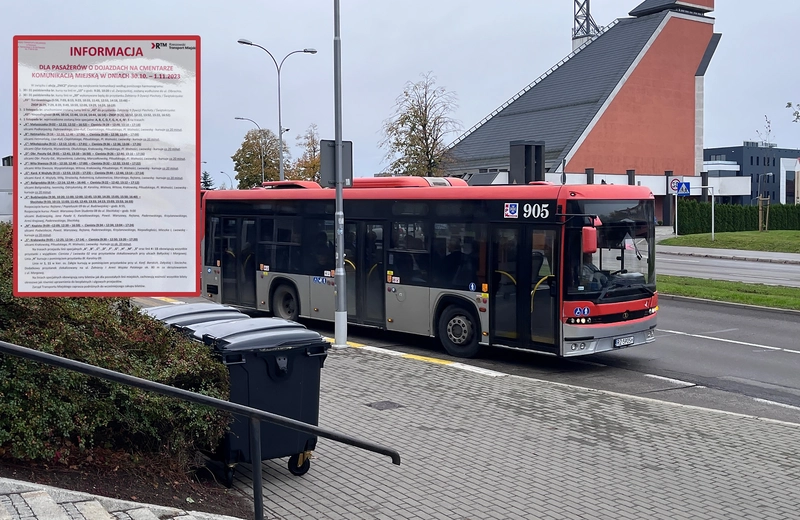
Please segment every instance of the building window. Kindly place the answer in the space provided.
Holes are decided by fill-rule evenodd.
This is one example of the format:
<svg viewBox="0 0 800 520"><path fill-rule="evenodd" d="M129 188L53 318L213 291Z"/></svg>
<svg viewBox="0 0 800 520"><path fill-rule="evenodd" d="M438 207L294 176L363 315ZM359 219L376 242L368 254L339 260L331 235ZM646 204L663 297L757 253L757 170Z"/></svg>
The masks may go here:
<svg viewBox="0 0 800 520"><path fill-rule="evenodd" d="M757 166L760 165L759 160L760 162L760 157L756 157L756 164Z"/></svg>

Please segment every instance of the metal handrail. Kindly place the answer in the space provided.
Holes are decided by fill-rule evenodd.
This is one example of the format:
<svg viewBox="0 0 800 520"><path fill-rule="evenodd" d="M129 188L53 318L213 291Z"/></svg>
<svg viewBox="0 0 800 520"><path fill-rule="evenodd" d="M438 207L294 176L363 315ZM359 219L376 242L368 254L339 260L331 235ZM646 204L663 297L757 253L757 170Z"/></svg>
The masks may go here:
<svg viewBox="0 0 800 520"><path fill-rule="evenodd" d="M256 520L263 520L262 471L256 471L256 466L261 467L261 436L260 432L261 420L284 426L305 433L314 435L390 457L393 464L400 465L400 456L397 451L368 441L362 440L330 430L247 406L204 395L92 365L2 341L0 341L0 352L58 367L172 397L236 414L250 417L250 446L253 469L253 484L255 515Z"/></svg>

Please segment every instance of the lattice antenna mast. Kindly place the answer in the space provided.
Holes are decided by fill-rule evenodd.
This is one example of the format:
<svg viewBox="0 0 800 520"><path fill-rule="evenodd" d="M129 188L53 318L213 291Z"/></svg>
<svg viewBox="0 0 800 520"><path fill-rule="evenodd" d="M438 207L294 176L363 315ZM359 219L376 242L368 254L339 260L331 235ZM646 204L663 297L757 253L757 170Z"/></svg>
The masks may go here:
<svg viewBox="0 0 800 520"><path fill-rule="evenodd" d="M600 30L590 14L590 0L574 0L575 13L574 17L573 40L583 39L584 41L599 34Z"/></svg>

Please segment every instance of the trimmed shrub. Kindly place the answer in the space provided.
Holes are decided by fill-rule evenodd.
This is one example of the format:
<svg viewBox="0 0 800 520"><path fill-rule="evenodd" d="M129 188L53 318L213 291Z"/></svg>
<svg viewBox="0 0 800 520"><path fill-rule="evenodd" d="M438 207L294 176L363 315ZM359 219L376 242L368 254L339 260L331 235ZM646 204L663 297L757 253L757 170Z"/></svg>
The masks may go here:
<svg viewBox="0 0 800 520"><path fill-rule="evenodd" d="M757 231L758 227L758 206L753 206L715 204L715 232ZM707 233L711 232L711 202L703 203L693 199L679 199L678 204L678 231L680 235ZM768 221L768 229L773 230L800 230L800 205L774 205L769 206Z"/></svg>
<svg viewBox="0 0 800 520"><path fill-rule="evenodd" d="M0 353L0 447L14 458L25 460L59 461L78 451L97 446L137 453L163 454L181 465L187 464L196 449L215 449L231 418L215 410ZM127 298L15 298L12 293L12 227L2 222L0 226L0 336L1 340L222 399L229 399L228 370L211 353L207 347L180 336L139 311Z"/></svg>

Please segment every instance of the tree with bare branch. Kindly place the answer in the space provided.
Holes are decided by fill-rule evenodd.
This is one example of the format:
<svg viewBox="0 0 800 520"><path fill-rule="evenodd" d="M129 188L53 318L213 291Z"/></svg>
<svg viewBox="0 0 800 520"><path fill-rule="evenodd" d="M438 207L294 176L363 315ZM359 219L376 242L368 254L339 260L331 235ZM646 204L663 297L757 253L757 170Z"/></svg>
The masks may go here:
<svg viewBox="0 0 800 520"><path fill-rule="evenodd" d="M456 94L436 85L436 81L432 72L421 74L422 79L415 83L407 82L401 95L397 97L393 115L383 122L381 147L387 150L385 161L389 163L386 172L393 175L442 176L448 166L454 162L451 152L445 143L447 136L461 129L461 123L451 116L457 107L457 99Z"/></svg>
<svg viewBox="0 0 800 520"><path fill-rule="evenodd" d="M793 122L800 122L800 103L794 104L792 102L788 102L786 106L786 108L792 111Z"/></svg>

